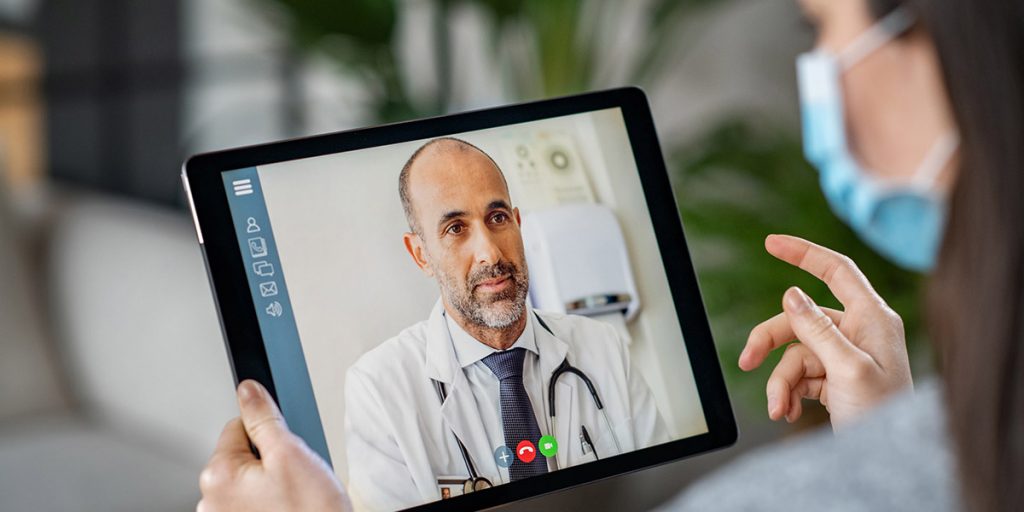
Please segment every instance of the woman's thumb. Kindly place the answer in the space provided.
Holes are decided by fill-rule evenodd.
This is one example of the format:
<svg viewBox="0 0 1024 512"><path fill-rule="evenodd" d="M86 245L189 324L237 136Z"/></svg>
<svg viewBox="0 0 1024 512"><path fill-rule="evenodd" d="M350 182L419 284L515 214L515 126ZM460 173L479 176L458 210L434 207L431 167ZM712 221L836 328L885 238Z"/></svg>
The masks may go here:
<svg viewBox="0 0 1024 512"><path fill-rule="evenodd" d="M851 356L855 357L858 350L842 333L831 318L819 307L798 287L791 287L785 293L783 299L783 308L788 318L796 337L820 358L827 370L830 365L837 364L848 361Z"/></svg>
<svg viewBox="0 0 1024 512"><path fill-rule="evenodd" d="M245 380L238 386L238 399L242 422L249 438L260 452L265 453L273 449L274 445L288 439L290 435L284 419L269 393L264 387L254 380Z"/></svg>

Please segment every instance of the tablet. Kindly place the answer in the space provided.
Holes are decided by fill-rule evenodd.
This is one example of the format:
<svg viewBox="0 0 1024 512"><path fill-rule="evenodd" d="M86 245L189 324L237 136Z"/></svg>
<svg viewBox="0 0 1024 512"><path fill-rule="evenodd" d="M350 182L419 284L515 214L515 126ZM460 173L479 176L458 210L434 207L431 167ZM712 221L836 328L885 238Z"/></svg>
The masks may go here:
<svg viewBox="0 0 1024 512"><path fill-rule="evenodd" d="M291 429L330 464L360 510L477 510L672 461L733 444L738 434L647 99L639 89L624 88L198 155L185 162L183 179L206 262L236 380L257 379L271 391Z"/></svg>

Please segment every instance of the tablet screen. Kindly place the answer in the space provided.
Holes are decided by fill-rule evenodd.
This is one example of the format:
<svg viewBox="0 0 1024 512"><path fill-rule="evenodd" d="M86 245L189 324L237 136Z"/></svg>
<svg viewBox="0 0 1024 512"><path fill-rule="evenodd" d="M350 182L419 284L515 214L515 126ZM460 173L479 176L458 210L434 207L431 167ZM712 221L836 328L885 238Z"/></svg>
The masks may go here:
<svg viewBox="0 0 1024 512"><path fill-rule="evenodd" d="M709 431L621 109L611 108L223 172L223 183L278 398L289 425L330 463L361 510L384 510L408 507L543 475Z"/></svg>

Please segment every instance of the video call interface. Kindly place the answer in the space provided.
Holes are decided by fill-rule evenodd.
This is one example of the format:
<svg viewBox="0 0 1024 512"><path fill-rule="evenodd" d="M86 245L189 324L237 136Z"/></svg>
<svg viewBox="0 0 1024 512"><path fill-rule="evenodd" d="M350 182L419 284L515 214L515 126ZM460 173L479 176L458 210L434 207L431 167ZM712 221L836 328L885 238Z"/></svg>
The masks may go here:
<svg viewBox="0 0 1024 512"><path fill-rule="evenodd" d="M704 433L708 431L621 109L613 108L224 172L223 180L278 399L289 426L332 466L359 510L393 510L451 498Z"/></svg>

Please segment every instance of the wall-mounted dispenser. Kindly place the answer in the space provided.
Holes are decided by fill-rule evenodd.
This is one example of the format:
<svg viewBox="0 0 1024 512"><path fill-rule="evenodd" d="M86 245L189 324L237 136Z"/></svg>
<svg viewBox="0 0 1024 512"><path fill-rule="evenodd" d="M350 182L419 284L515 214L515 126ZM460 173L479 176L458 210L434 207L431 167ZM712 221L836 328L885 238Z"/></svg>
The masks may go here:
<svg viewBox="0 0 1024 512"><path fill-rule="evenodd" d="M523 216L523 237L530 276L530 295L533 305L539 309L587 316L606 317L610 314L621 314L627 322L632 320L641 308L623 233L614 214L607 206L591 203L577 203L534 212Z"/></svg>

